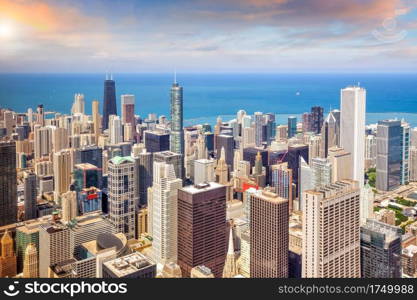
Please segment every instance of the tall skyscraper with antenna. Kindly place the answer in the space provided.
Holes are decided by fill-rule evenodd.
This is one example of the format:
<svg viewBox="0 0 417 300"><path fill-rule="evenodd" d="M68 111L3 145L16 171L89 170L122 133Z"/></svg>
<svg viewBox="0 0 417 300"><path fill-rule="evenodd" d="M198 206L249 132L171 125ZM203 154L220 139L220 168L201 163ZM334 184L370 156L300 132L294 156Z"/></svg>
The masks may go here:
<svg viewBox="0 0 417 300"><path fill-rule="evenodd" d="M102 126L102 130L108 129L109 120L109 116L112 115L117 115L116 98L115 82L113 79L112 75L108 76L107 74L104 83L104 88L103 107Z"/></svg>
<svg viewBox="0 0 417 300"><path fill-rule="evenodd" d="M183 155L184 153L184 143L183 120L183 88L177 83L176 78L176 72L174 78L174 82L171 88L170 97L171 95L171 107L170 111L171 115L171 124L170 147L170 151Z"/></svg>

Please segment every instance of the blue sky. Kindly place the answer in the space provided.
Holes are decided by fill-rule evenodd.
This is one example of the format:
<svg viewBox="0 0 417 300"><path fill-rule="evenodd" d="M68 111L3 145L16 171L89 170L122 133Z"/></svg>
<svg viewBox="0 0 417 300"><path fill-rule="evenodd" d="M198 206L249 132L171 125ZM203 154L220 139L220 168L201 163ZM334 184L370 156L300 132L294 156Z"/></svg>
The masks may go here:
<svg viewBox="0 0 417 300"><path fill-rule="evenodd" d="M0 0L0 72L126 72L171 72L176 69L180 72L414 72L417 65L417 0L203 0L138 1L126 0L53 1L45 0Z"/></svg>

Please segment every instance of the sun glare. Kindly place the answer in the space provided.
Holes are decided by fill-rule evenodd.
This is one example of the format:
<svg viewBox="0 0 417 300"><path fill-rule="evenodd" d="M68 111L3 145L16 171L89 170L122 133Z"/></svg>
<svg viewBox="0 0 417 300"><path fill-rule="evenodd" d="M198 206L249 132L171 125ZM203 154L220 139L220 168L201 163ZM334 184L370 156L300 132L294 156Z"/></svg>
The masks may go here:
<svg viewBox="0 0 417 300"><path fill-rule="evenodd" d="M13 27L9 24L0 24L0 38L9 38L13 36L14 32Z"/></svg>

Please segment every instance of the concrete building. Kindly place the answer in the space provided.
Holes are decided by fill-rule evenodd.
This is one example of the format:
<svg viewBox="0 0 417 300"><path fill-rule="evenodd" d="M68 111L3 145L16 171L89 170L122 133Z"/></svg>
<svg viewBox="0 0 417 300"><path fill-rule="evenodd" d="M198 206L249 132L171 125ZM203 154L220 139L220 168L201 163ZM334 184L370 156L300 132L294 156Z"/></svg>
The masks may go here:
<svg viewBox="0 0 417 300"><path fill-rule="evenodd" d="M284 278L288 277L288 207L288 200L277 196L276 194L266 191L260 191L250 195L250 278Z"/></svg>
<svg viewBox="0 0 417 300"><path fill-rule="evenodd" d="M360 199L360 190L359 183L355 181L347 180L337 182L330 185L313 190L305 191L303 197L305 202L303 210L303 230L302 273L305 278L360 278L360 215L359 211Z"/></svg>
<svg viewBox="0 0 417 300"><path fill-rule="evenodd" d="M23 268L23 278L38 278L39 276L39 271L38 252L35 244L31 243L26 247L25 254L25 256Z"/></svg>
<svg viewBox="0 0 417 300"><path fill-rule="evenodd" d="M103 278L154 278L156 275L156 264L146 256L138 252L134 252L134 253L123 256L103 263Z"/></svg>
<svg viewBox="0 0 417 300"><path fill-rule="evenodd" d="M214 160L203 159L199 159L194 161L194 184L198 185L198 184L206 182L211 182L215 180L214 169Z"/></svg>

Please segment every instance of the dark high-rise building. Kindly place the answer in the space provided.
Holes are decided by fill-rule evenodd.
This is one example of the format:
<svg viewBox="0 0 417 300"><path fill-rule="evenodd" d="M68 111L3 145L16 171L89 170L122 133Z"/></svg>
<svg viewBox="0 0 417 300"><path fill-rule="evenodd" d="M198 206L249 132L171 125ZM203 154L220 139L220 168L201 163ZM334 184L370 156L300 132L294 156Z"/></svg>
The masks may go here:
<svg viewBox="0 0 417 300"><path fill-rule="evenodd" d="M137 177L139 186L138 188L139 204L138 206L143 206L147 205L148 201L147 192L148 188L152 186L153 180L153 162L152 153L144 151L135 156L134 158L136 162L136 169L138 173Z"/></svg>
<svg viewBox="0 0 417 300"><path fill-rule="evenodd" d="M102 187L102 170L98 168L94 165L87 163L77 164L74 166L73 179L74 177L75 187L76 191L79 192L83 189L94 187L101 189Z"/></svg>
<svg viewBox="0 0 417 300"><path fill-rule="evenodd" d="M115 82L112 78L111 75L109 79L107 76L104 82L103 112L102 119L102 130L108 129L109 121L109 116L112 115L117 115L116 97Z"/></svg>
<svg viewBox="0 0 417 300"><path fill-rule="evenodd" d="M401 278L401 243L402 233L401 229L376 220L368 219L365 225L361 229L361 278Z"/></svg>
<svg viewBox="0 0 417 300"><path fill-rule="evenodd" d="M291 138L296 135L297 131L297 118L293 116L289 116L291 117L288 117L288 138Z"/></svg>
<svg viewBox="0 0 417 300"><path fill-rule="evenodd" d="M250 162L250 165L252 169L255 165L256 159L258 152L260 153L262 162L262 166L267 167L268 165L268 151L264 149L255 147L247 147L249 148L244 148L243 153L243 160L246 161Z"/></svg>
<svg viewBox="0 0 417 300"><path fill-rule="evenodd" d="M144 133L145 147L148 152L152 153L157 152L168 151L170 147L170 134L156 131L145 131Z"/></svg>
<svg viewBox="0 0 417 300"><path fill-rule="evenodd" d="M377 144L376 175L376 189L383 191L390 191L400 186L401 182L402 152L401 142L402 142L403 129L401 125L401 121L395 120L387 120L383 121L379 121L378 123L376 140Z"/></svg>
<svg viewBox="0 0 417 300"><path fill-rule="evenodd" d="M288 219L288 200L279 197L275 194L264 190L249 194L250 202L250 278L284 278L288 277L288 258L289 242Z"/></svg>
<svg viewBox="0 0 417 300"><path fill-rule="evenodd" d="M37 181L36 174L35 174L31 172L25 172L23 182L24 180L24 202L25 216L25 220L29 220L37 218Z"/></svg>
<svg viewBox="0 0 417 300"><path fill-rule="evenodd" d="M83 148L75 151L75 160L74 164L88 163L94 165L99 168L101 169L102 167L102 148L95 146L87 146Z"/></svg>
<svg viewBox="0 0 417 300"><path fill-rule="evenodd" d="M211 132L205 132L204 135L205 143L208 151L210 152L214 151L214 134Z"/></svg>
<svg viewBox="0 0 417 300"><path fill-rule="evenodd" d="M288 147L288 152L286 156L285 157L285 161L289 162L288 163L288 169L289 167L292 171L293 183L294 184L298 187L299 181L300 156L301 157L306 161L310 160L309 159L309 154L308 149L309 151L308 145L300 144L296 144L298 145L293 145ZM298 188L296 190L296 195L292 195L298 198Z"/></svg>
<svg viewBox="0 0 417 300"><path fill-rule="evenodd" d="M14 141L2 141L0 144L0 226L9 225L7 224L16 223L17 219L17 185L16 162L16 147Z"/></svg>
<svg viewBox="0 0 417 300"><path fill-rule="evenodd" d="M170 95L171 97L171 108L170 106L171 121L170 150L173 152L184 155L184 142L183 119L183 88L175 81L172 86Z"/></svg>
<svg viewBox="0 0 417 300"><path fill-rule="evenodd" d="M311 108L311 131L317 133L315 134L319 134L321 131L321 130L323 123L323 108L319 106L315 106Z"/></svg>
<svg viewBox="0 0 417 300"><path fill-rule="evenodd" d="M225 159L227 166L228 164L230 168L233 168L234 148L234 140L233 136L225 135L221 134L216 136L216 155L217 159L220 159L221 151L223 147L225 151Z"/></svg>
<svg viewBox="0 0 417 300"><path fill-rule="evenodd" d="M226 187L217 183L211 182L194 186L188 186L178 190L178 264L181 268L184 277L190 277L191 268L202 265L208 267L217 278L222 277L227 251L227 234L226 211Z"/></svg>

